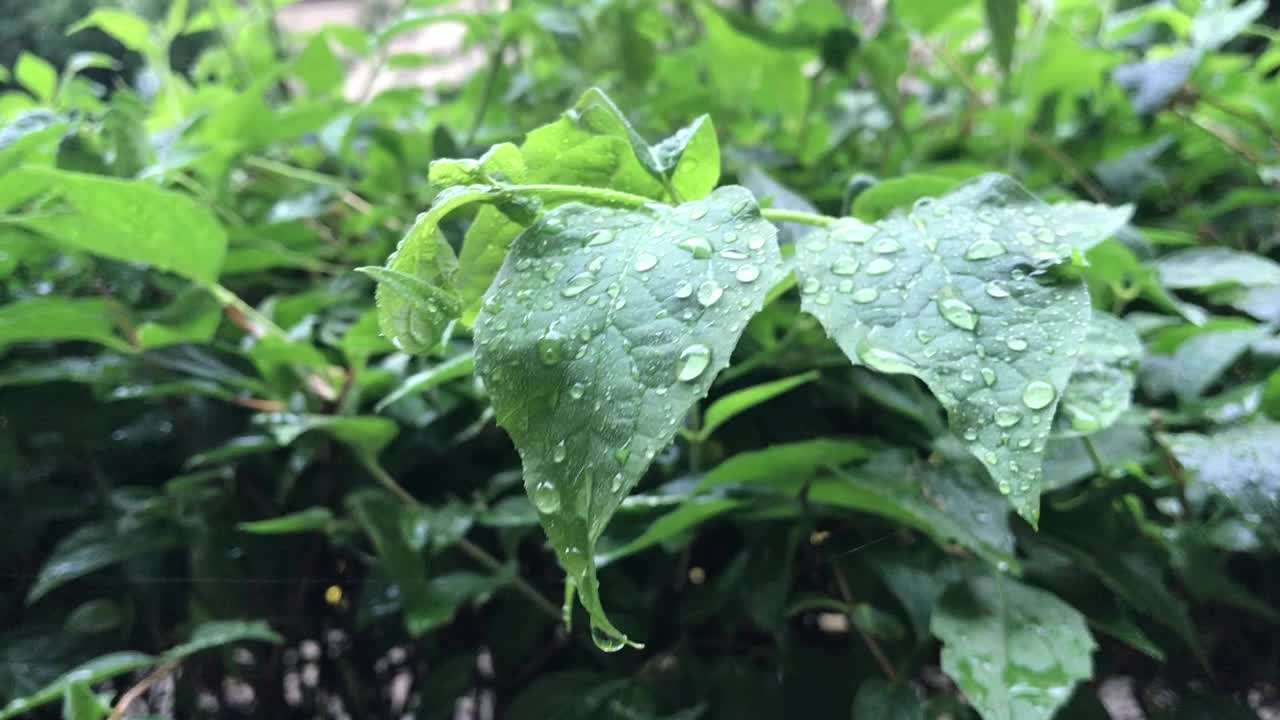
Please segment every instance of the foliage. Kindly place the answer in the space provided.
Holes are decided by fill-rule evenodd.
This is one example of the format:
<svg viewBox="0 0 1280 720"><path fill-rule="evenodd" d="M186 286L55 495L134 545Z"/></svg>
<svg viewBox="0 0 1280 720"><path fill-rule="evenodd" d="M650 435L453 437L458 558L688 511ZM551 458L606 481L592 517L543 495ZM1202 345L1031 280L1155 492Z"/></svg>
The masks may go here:
<svg viewBox="0 0 1280 720"><path fill-rule="evenodd" d="M0 76L0 322L0 500L13 520L0 545L7 582L0 598L0 716L100 718L125 709L185 716L451 717L494 707L500 717L799 717L1015 719L1105 717L1097 690L1109 677L1130 676L1150 717L1251 717L1273 698L1280 625L1280 488L1270 459L1280 438L1280 263L1280 38L1262 0L1159 3L1110 10L1096 3L897 1L852 15L830 0L741 3L523 0L509 10L460 14L423 0L395 7L376 28L329 26L307 36L281 36L269 3L173 3L151 20L116 7L69 19L70 41L98 31L146 72L108 87L85 70L118 66L109 55L15 55ZM490 62L454 87L372 89L347 80L349 66L422 67L430 58L401 50L406 33L456 21ZM187 69L174 47L213 37ZM172 676L169 710L148 689Z"/></svg>

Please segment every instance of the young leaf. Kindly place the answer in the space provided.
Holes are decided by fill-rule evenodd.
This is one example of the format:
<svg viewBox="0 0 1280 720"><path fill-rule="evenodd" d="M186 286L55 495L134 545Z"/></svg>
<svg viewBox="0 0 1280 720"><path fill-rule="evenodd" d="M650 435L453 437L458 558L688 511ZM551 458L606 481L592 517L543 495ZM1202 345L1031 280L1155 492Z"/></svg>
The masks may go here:
<svg viewBox="0 0 1280 720"><path fill-rule="evenodd" d="M689 407L706 393L716 374L725 366L742 330L783 272L774 227L762 219L750 193L741 187L724 187L702 201L677 206L649 205L634 211L567 204L548 213L517 239L485 301L475 327L477 371L490 391L498 422L509 432L522 455L526 487L550 539L592 619L595 637L602 647L617 650L628 641L608 620L600 604L593 557L595 541L631 487L635 485L657 452L670 442Z"/></svg>
<svg viewBox="0 0 1280 720"><path fill-rule="evenodd" d="M56 340L87 340L124 353L132 350L131 346L117 335L112 317L117 310L113 304L103 299L94 298L34 297L13 302L0 306L0 350L14 343Z"/></svg>
<svg viewBox="0 0 1280 720"><path fill-rule="evenodd" d="M773 398L786 393L799 386L816 380L818 376L816 370L795 376L761 384L739 390L718 399L704 412L702 428L696 433L696 438L703 442L719 427L739 414Z"/></svg>
<svg viewBox="0 0 1280 720"><path fill-rule="evenodd" d="M449 618L452 611L435 596L428 582L426 561L422 554L409 546L403 529L405 522L403 507L388 494L375 490L357 492L348 497L347 504L352 514L373 542L386 574L400 589L406 629L412 637L418 637Z"/></svg>
<svg viewBox="0 0 1280 720"><path fill-rule="evenodd" d="M1074 371L1064 392L1055 426L1059 434L1090 434L1110 426L1131 407L1137 367L1143 355L1143 345L1132 326L1110 314L1094 310Z"/></svg>
<svg viewBox="0 0 1280 720"><path fill-rule="evenodd" d="M1050 282L1049 270L1073 254L1105 239L1127 220L1131 210L1076 202L1045 206L1009 178L994 175L982 177L935 201L921 201L906 217L891 217L873 226L849 219L838 222L827 233L813 234L798 246L796 271L801 280L802 308L816 316L850 359L880 372L910 374L923 379L947 410L952 428L961 435L1020 514L1034 524L1038 516L1042 454L1050 422L1073 367L1091 310L1084 285Z"/></svg>
<svg viewBox="0 0 1280 720"><path fill-rule="evenodd" d="M579 115L569 110L557 121L531 131L519 148L528 171L522 182L532 184L553 183L608 188L657 199L664 196L662 185L643 167L632 149L624 128L616 125L589 127L580 122ZM457 280L458 291L464 304L464 320L479 312L479 303L507 255L508 248L525 227L497 209L490 207L481 209L466 235L460 254L461 265Z"/></svg>
<svg viewBox="0 0 1280 720"><path fill-rule="evenodd" d="M408 377L394 390L376 404L375 410L380 412L393 403L409 395L424 393L428 390L441 384L470 375L474 372L474 357L470 352L454 357L428 369Z"/></svg>
<svg viewBox="0 0 1280 720"><path fill-rule="evenodd" d="M244 532L255 534L265 534L270 535L322 531L334 520L332 513L328 508L320 507L313 507L308 509L260 521L238 523L237 528Z"/></svg>
<svg viewBox="0 0 1280 720"><path fill-rule="evenodd" d="M14 78L34 96L43 103L49 103L53 98L57 85L57 72L53 65L41 58L24 51L20 54L14 67Z"/></svg>
<svg viewBox="0 0 1280 720"><path fill-rule="evenodd" d="M1007 78L1010 74L1013 58L1020 0L985 0L984 3L987 26L995 56L1003 74Z"/></svg>
<svg viewBox="0 0 1280 720"><path fill-rule="evenodd" d="M1091 653L1096 646L1082 615L1053 594L1022 584L1005 575L996 575L958 583L945 592L933 616L930 629L943 642L942 669L954 680L984 720L1049 720L1070 695L1076 682L1093 676Z"/></svg>

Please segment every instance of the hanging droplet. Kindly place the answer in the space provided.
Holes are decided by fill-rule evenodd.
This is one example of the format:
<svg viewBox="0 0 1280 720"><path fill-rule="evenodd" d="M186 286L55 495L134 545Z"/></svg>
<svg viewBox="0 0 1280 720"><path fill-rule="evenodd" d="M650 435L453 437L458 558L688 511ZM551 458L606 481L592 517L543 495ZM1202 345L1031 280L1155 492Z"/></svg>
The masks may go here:
<svg viewBox="0 0 1280 720"><path fill-rule="evenodd" d="M638 272L646 272L654 268L658 263L658 257L646 252L641 252L636 257L634 263L634 269Z"/></svg>
<svg viewBox="0 0 1280 720"><path fill-rule="evenodd" d="M738 281L745 283L750 283L755 281L760 276L760 271L756 266L750 265L743 265L736 271L735 276Z"/></svg>
<svg viewBox="0 0 1280 720"><path fill-rule="evenodd" d="M581 294L595 284L597 277L593 273L587 272L582 272L572 276L561 291L562 296L569 298L575 297Z"/></svg>
<svg viewBox="0 0 1280 720"><path fill-rule="evenodd" d="M894 262L886 258L880 258L878 257L869 262L866 268L866 273L870 275L882 275L891 271L894 267Z"/></svg>
<svg viewBox="0 0 1280 720"><path fill-rule="evenodd" d="M831 272L836 275L843 276L847 276L854 275L857 271L860 264L858 260L851 256L841 256L831 265Z"/></svg>
<svg viewBox="0 0 1280 720"><path fill-rule="evenodd" d="M713 249L709 241L702 237L691 237L679 242L678 247L688 252L696 259L706 259L712 256Z"/></svg>
<svg viewBox="0 0 1280 720"><path fill-rule="evenodd" d="M707 280L700 284L697 291L697 300L703 307L711 307L720 299L723 294L723 289L715 280Z"/></svg>
<svg viewBox="0 0 1280 720"><path fill-rule="evenodd" d="M626 644L626 638L598 626L593 625L591 631L591 637L596 646L601 650L609 653L616 652L624 648Z"/></svg>
<svg viewBox="0 0 1280 720"><path fill-rule="evenodd" d="M944 298L937 304L941 315L954 326L967 330L975 330L978 320L978 316L974 308L964 301L957 298Z"/></svg>
<svg viewBox="0 0 1280 720"><path fill-rule="evenodd" d="M540 481L533 486L529 493L532 502L537 510L542 513L549 514L554 513L560 508L561 502L559 494L555 486L550 481Z"/></svg>
<svg viewBox="0 0 1280 720"><path fill-rule="evenodd" d="M966 251L964 257L969 260L983 260L992 258L1004 254L1006 251L1005 247L996 241L989 238L981 238L970 245Z"/></svg>
<svg viewBox="0 0 1280 720"><path fill-rule="evenodd" d="M1037 380L1028 383L1023 392L1022 399L1025 405L1032 409L1041 409L1049 405L1056 398L1056 391L1053 386L1043 381Z"/></svg>
<svg viewBox="0 0 1280 720"><path fill-rule="evenodd" d="M1002 406L996 409L994 416L995 423L1000 427L1007 428L1014 426L1022 419L1022 413L1015 408Z"/></svg>
<svg viewBox="0 0 1280 720"><path fill-rule="evenodd" d="M711 353L707 346L700 344L692 344L684 349L679 356L677 374L678 380L686 382L692 382L702 375L709 365L711 360Z"/></svg>

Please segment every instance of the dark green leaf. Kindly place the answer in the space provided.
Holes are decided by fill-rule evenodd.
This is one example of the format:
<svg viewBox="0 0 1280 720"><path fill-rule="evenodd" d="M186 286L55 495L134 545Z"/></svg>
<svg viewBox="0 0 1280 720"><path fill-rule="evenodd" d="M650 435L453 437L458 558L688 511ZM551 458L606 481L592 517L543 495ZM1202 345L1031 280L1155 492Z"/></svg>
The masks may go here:
<svg viewBox="0 0 1280 720"><path fill-rule="evenodd" d="M1161 439L1185 469L1193 482L1204 484L1227 499L1252 526L1274 538L1280 538L1280 475L1276 471L1280 458L1280 425L1269 422L1260 422L1225 430L1211 435L1184 433L1166 435Z"/></svg>
<svg viewBox="0 0 1280 720"><path fill-rule="evenodd" d="M237 527L242 531L254 534L266 534L270 535L322 531L326 529L334 520L332 513L327 508L315 507L265 520L239 523Z"/></svg>

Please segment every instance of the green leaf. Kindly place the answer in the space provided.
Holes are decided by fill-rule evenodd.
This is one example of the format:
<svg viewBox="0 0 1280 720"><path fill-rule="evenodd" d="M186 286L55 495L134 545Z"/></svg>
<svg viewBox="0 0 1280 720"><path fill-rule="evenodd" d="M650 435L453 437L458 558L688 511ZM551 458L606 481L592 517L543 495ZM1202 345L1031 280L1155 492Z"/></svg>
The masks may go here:
<svg viewBox="0 0 1280 720"><path fill-rule="evenodd" d="M614 125L602 129L585 126L573 111L568 111L557 121L531 131L519 148L529 172L521 182L532 184L563 184L607 188L658 199L663 197L663 189L636 157L624 128ZM478 311L480 301L508 253L508 248L525 227L496 208L487 207L480 210L465 237L460 254L461 267L457 279L458 290L464 305L464 319L473 318ZM562 201L547 201L551 207Z"/></svg>
<svg viewBox="0 0 1280 720"><path fill-rule="evenodd" d="M1073 368L1076 351L1084 339L1091 311L1085 286L1052 280L1049 269L1108 237L1127 221L1131 208L1111 208L1078 202L1044 205L1007 177L992 175L978 179L935 201L921 201L906 217L892 217L871 226L847 218L799 243L796 259L804 310L816 316L850 359L878 371L913 375L922 379L947 410L952 427L985 466L1019 514L1034 524L1038 518L1042 455L1051 419Z"/></svg>
<svg viewBox="0 0 1280 720"><path fill-rule="evenodd" d="M1070 695L1076 683L1093 675L1091 653L1096 646L1082 615L1052 594L1020 583L1002 574L957 583L945 592L932 618L931 631L943 642L942 669L953 679L984 720L1049 720Z"/></svg>
<svg viewBox="0 0 1280 720"><path fill-rule="evenodd" d="M718 399L709 406L703 416L703 425L699 431L694 434L697 441L705 441L716 429L736 416L760 404L800 386L816 380L819 375L817 371L813 371L779 380L763 383L731 393Z"/></svg>
<svg viewBox="0 0 1280 720"><path fill-rule="evenodd" d="M1172 354L1149 354L1142 360L1141 377L1144 389L1149 395L1158 398L1174 395L1184 404L1200 397L1255 343L1272 335L1274 328L1265 326L1237 329L1190 328L1197 334L1179 343Z"/></svg>
<svg viewBox="0 0 1280 720"><path fill-rule="evenodd" d="M744 452L733 455L707 473L699 483L695 492L701 493L720 486L732 484L747 485L755 483L765 484L775 479L788 477L799 478L811 477L826 468L842 466L855 461L867 459L870 455L867 445L855 440L820 438L814 440L774 445L763 449Z"/></svg>
<svg viewBox="0 0 1280 720"><path fill-rule="evenodd" d="M719 515L740 506L741 502L735 500L711 498L696 498L683 503L676 509L658 518L646 526L641 534L622 545L606 549L596 556L596 563L601 564L610 563L658 544L667 543L688 534L691 530Z"/></svg>
<svg viewBox="0 0 1280 720"><path fill-rule="evenodd" d="M496 189L486 185L469 185L447 188L438 195L429 211L420 215L387 261L385 268L359 268L378 282L377 297L380 323L384 334L397 348L415 353L427 353L438 345L446 325L460 314L462 306L454 286L454 278L458 271L458 261L453 251L439 231L439 223L453 210L472 203L493 201Z"/></svg>
<svg viewBox="0 0 1280 720"><path fill-rule="evenodd" d="M924 705L916 691L908 684L892 684L878 677L868 679L861 684L855 697L851 713L852 720L925 720Z"/></svg>
<svg viewBox="0 0 1280 720"><path fill-rule="evenodd" d="M69 28L66 33L71 34L90 28L97 28L117 41L127 49L143 54L148 54L156 49L151 37L149 24L144 18L124 10L109 8L98 8Z"/></svg>
<svg viewBox="0 0 1280 720"><path fill-rule="evenodd" d="M724 187L703 200L674 207L654 205L630 211L573 204L554 209L518 238L488 295L475 327L477 371L490 391L497 418L523 454L526 488L554 547L588 611L601 646L619 650L627 640L608 620L600 604L592 556L595 542L629 489L635 485L657 452L671 441L683 416L725 366L747 320L762 307L766 293L784 274L774 228L761 218L751 194L741 187Z"/></svg>
<svg viewBox="0 0 1280 720"><path fill-rule="evenodd" d="M1228 500L1251 526L1275 539L1280 539L1280 475L1276 471L1280 458L1280 423L1258 422L1207 435L1195 433L1181 433L1165 435L1160 438L1185 469L1193 483L1203 484Z"/></svg>
<svg viewBox="0 0 1280 720"><path fill-rule="evenodd" d="M246 641L254 641L278 644L283 643L283 638L272 630L265 621L212 621L199 624L192 633L188 641L173 647L164 653L162 661L166 663L172 663L209 649Z"/></svg>
<svg viewBox="0 0 1280 720"><path fill-rule="evenodd" d="M852 215L861 220L868 222L875 222L889 216L896 209L909 209L917 199L942 195L954 189L961 182L952 178L919 174L887 179L877 183L858 194L852 206Z"/></svg>
<svg viewBox="0 0 1280 720"><path fill-rule="evenodd" d="M164 552L177 544L177 538L170 533L144 527L125 533L118 532L108 524L95 523L83 525L60 541L46 561L27 595L27 604L33 604L52 591L71 581L106 567L138 556Z"/></svg>
<svg viewBox="0 0 1280 720"><path fill-rule="evenodd" d="M69 631L78 633L93 634L104 632L123 625L129 618L129 611L114 600L103 598L99 598L82 604L77 607L67 616L64 626Z"/></svg>
<svg viewBox="0 0 1280 720"><path fill-rule="evenodd" d="M63 697L62 716L63 720L99 720L106 717L111 708L105 706L93 692L88 683L83 681L74 681L67 684L64 690Z"/></svg>
<svg viewBox="0 0 1280 720"><path fill-rule="evenodd" d="M265 520L238 523L236 527L243 532L268 535L324 531L335 519L328 508L315 507Z"/></svg>
<svg viewBox="0 0 1280 720"><path fill-rule="evenodd" d="M1095 310L1090 321L1084 342L1080 347L1074 371L1064 392L1056 422L1058 434L1090 434L1109 427L1131 407L1137 367L1143 355L1143 346L1135 330L1128 323L1107 313Z"/></svg>
<svg viewBox="0 0 1280 720"><path fill-rule="evenodd" d="M383 564L386 575L399 587L406 628L411 636L418 637L449 619L453 609L436 597L429 586L426 571L426 560L422 554L412 549L402 528L408 519L402 506L385 492L371 490L359 492L348 497L347 502L352 514L371 539Z"/></svg>
<svg viewBox="0 0 1280 720"><path fill-rule="evenodd" d="M463 353L430 368L405 378L399 386L377 403L375 410L380 412L395 402L407 396L420 394L442 384L471 375L474 371L475 362L473 353Z"/></svg>
<svg viewBox="0 0 1280 720"><path fill-rule="evenodd" d="M136 334L139 346L144 349L149 349L187 343L207 343L214 335L222 319L223 309L203 288L190 286L172 299L168 305L138 325Z"/></svg>
<svg viewBox="0 0 1280 720"><path fill-rule="evenodd" d="M9 303L0 307L0 350L15 343L61 340L82 340L94 342L117 351L130 352L133 347L117 335L114 318L119 311L117 306L105 299L91 298L37 297Z"/></svg>
<svg viewBox="0 0 1280 720"><path fill-rule="evenodd" d="M78 249L128 262L138 263L173 272L198 282L211 283L216 282L226 250L226 233L212 211L183 194L162 189L148 183L49 169L27 168L18 172L38 182L47 182L66 202L71 212L32 216L20 221L22 225Z"/></svg>
<svg viewBox="0 0 1280 720"><path fill-rule="evenodd" d="M1020 0L984 0L985 17L995 57L1004 76L1009 78L1013 61Z"/></svg>
<svg viewBox="0 0 1280 720"><path fill-rule="evenodd" d="M14 78L34 96L42 102L47 103L51 102L56 92L57 84L57 71L49 62L27 52L23 51L18 57L14 67Z"/></svg>
<svg viewBox="0 0 1280 720"><path fill-rule="evenodd" d="M1280 284L1280 264L1260 255L1220 247L1185 248L1159 258L1155 263L1161 281L1168 289L1214 289L1225 286L1261 287Z"/></svg>
<svg viewBox="0 0 1280 720"><path fill-rule="evenodd" d="M1234 0L1206 0L1192 21L1191 34L1191 45L1202 50L1216 50L1238 36L1267 11L1268 4L1267 0L1246 0L1238 5L1233 5Z"/></svg>
<svg viewBox="0 0 1280 720"><path fill-rule="evenodd" d="M156 662L156 657L136 652L119 652L101 656L80 665L34 693L12 700L0 710L0 720L8 720L25 714L38 707L60 699L72 683L95 684L125 673L147 668Z"/></svg>
<svg viewBox="0 0 1280 720"><path fill-rule="evenodd" d="M399 429L395 422L386 418L370 416L340 416L285 413L270 413L256 417L257 422L265 427L279 445L289 445L303 434L312 431L322 432L347 445L357 452L376 457L398 435Z"/></svg>

